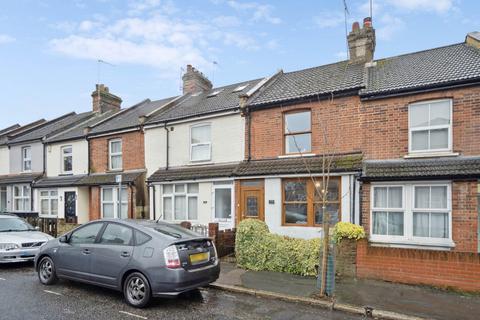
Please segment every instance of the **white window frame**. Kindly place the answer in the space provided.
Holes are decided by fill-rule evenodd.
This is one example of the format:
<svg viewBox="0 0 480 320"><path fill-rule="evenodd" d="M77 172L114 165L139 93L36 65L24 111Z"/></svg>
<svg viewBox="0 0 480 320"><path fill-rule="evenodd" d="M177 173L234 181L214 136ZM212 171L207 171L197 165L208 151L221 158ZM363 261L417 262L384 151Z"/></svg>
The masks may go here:
<svg viewBox="0 0 480 320"><path fill-rule="evenodd" d="M188 188L188 184L197 184L198 188L200 188L200 184L197 182L185 183L181 183L163 184L161 190L162 203L161 204L161 210L162 212L161 219L165 221L175 222L190 221L197 222L199 219L199 196L200 190L196 193L189 193ZM182 220L176 219L175 214L175 197L185 197L186 219ZM190 212L188 204L189 202L189 198L197 198L197 219L190 219ZM164 198L170 198L172 205L171 209L172 215L172 220L165 220L164 209ZM184 192L177 192L175 186L176 185L184 185ZM164 189L166 185L171 186L172 188L172 193L164 193Z"/></svg>
<svg viewBox="0 0 480 320"><path fill-rule="evenodd" d="M40 189L38 190L39 202L39 216L46 217L57 217L58 215L58 209L59 203L58 190L54 189ZM42 213L42 202L43 200L48 201L48 213ZM57 213L55 214L52 213L52 200L57 200ZM46 192L49 194L45 196L42 196L42 192ZM52 193L57 193L53 195L52 194Z"/></svg>
<svg viewBox="0 0 480 320"><path fill-rule="evenodd" d="M450 181L423 181L419 182L408 182L404 183L400 182L396 182L382 183L383 182L372 183L370 195L370 232L369 241L377 243L382 243L395 246L443 247L450 248L455 246L452 237L452 189ZM447 186L447 209L442 209L438 212L448 212L449 234L447 238L413 237L413 212L415 211L414 204L414 187L422 187L441 186ZM377 235L373 234L373 211L382 211L382 208L374 208L374 187L403 187L403 201L402 206L404 209L404 236Z"/></svg>
<svg viewBox="0 0 480 320"><path fill-rule="evenodd" d="M108 141L109 145L109 170L112 171L121 171L123 168L123 144L122 139L113 139ZM112 165L112 158L119 156L121 157L121 164L119 168L113 168ZM119 142L120 144L120 152L112 152L112 144Z"/></svg>
<svg viewBox="0 0 480 320"><path fill-rule="evenodd" d="M73 146L71 145L66 145L61 147L61 170L62 174L72 174L73 172ZM72 170L68 171L65 170L65 158L67 158L70 157L71 159L72 166ZM68 154L65 153L65 150L69 148L70 149L70 153Z"/></svg>
<svg viewBox="0 0 480 320"><path fill-rule="evenodd" d="M189 131L190 156L190 161L193 162L202 162L211 161L212 157L212 127L211 123L200 123L202 124L197 124L190 126ZM192 143L192 133L193 129L198 128L201 127L209 127L210 131L210 142ZM205 146L208 145L209 149L209 155L207 158L203 159L198 159L194 160L192 156L193 156L193 148L197 146Z"/></svg>
<svg viewBox="0 0 480 320"><path fill-rule="evenodd" d="M409 154L418 154L441 153L448 153L452 152L453 126L453 103L452 99L438 99L436 100L431 100L413 103L408 105L408 121L409 139L408 146ZM410 108L416 106L428 105L429 110L429 120L430 116L431 104L445 101L449 101L450 113L450 124L419 127L411 128L411 115ZM412 148L413 136L413 132L418 131L434 130L437 129L448 129L448 147L446 148L435 149L413 150Z"/></svg>
<svg viewBox="0 0 480 320"><path fill-rule="evenodd" d="M406 231L407 217L405 205L406 193L406 189L404 185L398 184L387 184L383 185L372 185L371 196L371 216L370 214L371 219L370 223L371 237L379 241L386 242L392 242L402 241L407 235ZM395 235L373 235L373 212L378 212L403 212L403 225L404 229L403 232L403 236ZM375 188L390 188L393 187L402 187L402 207L398 208L380 208L374 207L375 203L374 200ZM388 202L388 196L387 199ZM388 224L388 218L387 221Z"/></svg>
<svg viewBox="0 0 480 320"><path fill-rule="evenodd" d="M22 167L22 172L31 172L32 170L32 161L31 157L32 153L32 150L31 146L25 146L21 148ZM28 157L25 155L25 151L28 150L30 151L30 157ZM29 163L30 165L30 169L26 169L26 163Z"/></svg>
<svg viewBox="0 0 480 320"><path fill-rule="evenodd" d="M119 189L117 185L117 187L111 186L107 187L103 187L100 189L101 197L101 215L103 219L104 217L104 210L103 208L104 204L112 204L113 206L114 219L121 219L120 214L118 211L118 205L119 193L118 195ZM104 190L106 189L111 189L112 191L112 200L110 201L105 201L104 198ZM127 192L127 199L125 200L124 200L120 198L121 204L121 206L126 205L127 207L127 219L128 217L128 200L128 188L122 186L122 190L126 190Z"/></svg>
<svg viewBox="0 0 480 320"><path fill-rule="evenodd" d="M18 184L20 185L13 185L12 190L12 194L13 202L12 207L14 212L28 212L32 211L31 194L32 190L30 185L22 184ZM16 200L21 200L23 205L24 204L26 199L27 201L27 208L25 208L22 204L23 208L17 208L16 204ZM15 188L19 188L21 192L19 192L19 196L15 196ZM25 195L24 191L24 187L28 187L28 191L26 195Z"/></svg>
<svg viewBox="0 0 480 320"><path fill-rule="evenodd" d="M235 203L233 182L224 182L226 183L222 183L214 184L212 189L212 217L213 221L221 223L228 223L233 221L234 220L235 212L235 208L234 203ZM217 189L228 189L230 190L231 198L231 218L217 218L215 214L216 214L215 209L216 211L215 204L216 206L215 195Z"/></svg>
<svg viewBox="0 0 480 320"><path fill-rule="evenodd" d="M5 212L6 210L7 212L8 206L7 202L8 204L7 195L8 197L7 187L5 186L0 186L0 209L3 207ZM4 199L5 203L3 203L2 198ZM2 210L0 210L0 212L2 212ZM3 194L3 198L2 196Z"/></svg>

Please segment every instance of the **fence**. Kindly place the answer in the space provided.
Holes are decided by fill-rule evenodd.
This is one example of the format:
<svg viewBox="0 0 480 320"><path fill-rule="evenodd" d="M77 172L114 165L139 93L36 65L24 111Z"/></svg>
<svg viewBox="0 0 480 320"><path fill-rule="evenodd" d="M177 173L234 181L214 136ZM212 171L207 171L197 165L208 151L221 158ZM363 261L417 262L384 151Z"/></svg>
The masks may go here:
<svg viewBox="0 0 480 320"><path fill-rule="evenodd" d="M235 229L219 230L219 223L209 223L207 227L207 225L193 225L189 222L186 221L181 223L182 227L189 229L201 235L206 236L212 238L215 244L217 251L219 257L223 257L231 254L235 252Z"/></svg>

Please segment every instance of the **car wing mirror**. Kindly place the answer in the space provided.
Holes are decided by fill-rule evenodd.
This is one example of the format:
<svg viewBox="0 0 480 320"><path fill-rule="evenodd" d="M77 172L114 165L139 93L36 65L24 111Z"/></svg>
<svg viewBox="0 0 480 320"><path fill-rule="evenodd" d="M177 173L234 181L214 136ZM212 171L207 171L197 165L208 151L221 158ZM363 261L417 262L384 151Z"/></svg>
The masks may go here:
<svg viewBox="0 0 480 320"><path fill-rule="evenodd" d="M39 231L40 229L39 225L38 227L37 225L34 229L36 230L34 231Z"/></svg>
<svg viewBox="0 0 480 320"><path fill-rule="evenodd" d="M62 243L68 243L68 235L63 235L59 238L59 242Z"/></svg>

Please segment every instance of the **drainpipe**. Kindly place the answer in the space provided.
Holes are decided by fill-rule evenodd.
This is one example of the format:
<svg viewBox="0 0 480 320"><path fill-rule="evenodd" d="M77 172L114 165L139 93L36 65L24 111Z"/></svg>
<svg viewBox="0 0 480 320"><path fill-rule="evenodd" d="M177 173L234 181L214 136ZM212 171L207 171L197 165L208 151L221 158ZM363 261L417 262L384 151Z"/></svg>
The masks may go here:
<svg viewBox="0 0 480 320"><path fill-rule="evenodd" d="M362 226L363 215L362 210L362 194L363 184L360 180L359 184L359 188L358 186L359 192L359 197L358 201L359 205L359 225ZM357 173L356 180L357 180L360 178L361 174L360 172L358 175Z"/></svg>
<svg viewBox="0 0 480 320"><path fill-rule="evenodd" d="M153 220L156 220L156 194L155 185L150 185L149 188L149 192L151 189L152 193L153 199L152 207L153 213Z"/></svg>
<svg viewBox="0 0 480 320"><path fill-rule="evenodd" d="M249 110L247 106L247 102L249 97L247 94L242 94L238 97L240 98L239 107L241 114L241 116L244 116L247 123L247 132L248 130L247 137L247 160L250 161L251 159L251 116Z"/></svg>
<svg viewBox="0 0 480 320"><path fill-rule="evenodd" d="M169 168L169 130L167 126L167 123L165 123L164 128L166 132L166 170L170 169Z"/></svg>

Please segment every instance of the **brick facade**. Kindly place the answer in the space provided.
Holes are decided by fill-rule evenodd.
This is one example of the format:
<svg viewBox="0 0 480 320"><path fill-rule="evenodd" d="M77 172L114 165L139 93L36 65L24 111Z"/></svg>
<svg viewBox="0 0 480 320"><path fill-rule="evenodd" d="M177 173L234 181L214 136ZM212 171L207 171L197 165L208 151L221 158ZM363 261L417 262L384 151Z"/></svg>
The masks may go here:
<svg viewBox="0 0 480 320"><path fill-rule="evenodd" d="M90 187L90 192L89 215L89 221L97 220L102 218L101 209L101 187L97 186L92 186L94 187ZM136 186L129 186L127 190L128 196L128 218L139 218L135 210L135 203L131 201L136 198Z"/></svg>

